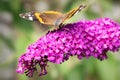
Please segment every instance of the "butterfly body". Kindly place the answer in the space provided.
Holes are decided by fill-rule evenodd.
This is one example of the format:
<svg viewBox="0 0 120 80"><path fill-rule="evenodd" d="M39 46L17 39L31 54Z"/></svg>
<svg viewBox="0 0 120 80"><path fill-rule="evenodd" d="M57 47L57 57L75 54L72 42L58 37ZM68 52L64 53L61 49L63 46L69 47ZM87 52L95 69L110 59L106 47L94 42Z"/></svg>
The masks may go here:
<svg viewBox="0 0 120 80"><path fill-rule="evenodd" d="M53 26L58 26L58 27L62 24L63 24L64 21L70 18L74 15L80 11L84 8L85 8L85 5L80 5L80 6L72 10L67 13L64 14L60 12L55 11L51 11L39 12L34 11L26 13L21 13L20 16L21 17L28 20L34 21L38 21L42 24Z"/></svg>

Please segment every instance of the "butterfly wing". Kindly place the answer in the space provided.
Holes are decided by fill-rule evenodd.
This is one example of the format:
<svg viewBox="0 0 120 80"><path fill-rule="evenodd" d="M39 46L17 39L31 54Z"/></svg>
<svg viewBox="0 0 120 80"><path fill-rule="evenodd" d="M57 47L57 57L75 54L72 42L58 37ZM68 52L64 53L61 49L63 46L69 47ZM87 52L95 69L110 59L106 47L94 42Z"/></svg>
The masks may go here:
<svg viewBox="0 0 120 80"><path fill-rule="evenodd" d="M75 8L67 13L66 15L65 13L65 17L62 22L63 22L68 19L72 17L72 16L76 14L86 7L86 5L80 5L79 7Z"/></svg>
<svg viewBox="0 0 120 80"><path fill-rule="evenodd" d="M21 13L20 16L21 17L28 20L34 21L38 21L43 24L48 25L59 26L61 23L64 15L62 13L55 11L46 11L41 13L39 12L32 11L32 12L25 13Z"/></svg>
<svg viewBox="0 0 120 80"><path fill-rule="evenodd" d="M42 13L35 13L35 15L39 21L40 23L48 25L59 26L59 24L62 22L58 20L61 20L63 18L63 14L59 12L53 11L46 11Z"/></svg>

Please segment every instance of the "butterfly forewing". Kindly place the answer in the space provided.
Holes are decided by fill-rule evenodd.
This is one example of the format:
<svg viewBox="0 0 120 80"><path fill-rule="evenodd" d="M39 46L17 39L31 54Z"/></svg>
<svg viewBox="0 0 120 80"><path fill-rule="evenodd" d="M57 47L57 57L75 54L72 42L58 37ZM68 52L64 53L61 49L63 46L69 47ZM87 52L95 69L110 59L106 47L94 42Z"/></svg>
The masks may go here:
<svg viewBox="0 0 120 80"><path fill-rule="evenodd" d="M76 14L86 7L86 5L80 5L79 7L75 8L67 13L65 19L64 18L63 22L68 19L72 17L72 16Z"/></svg>

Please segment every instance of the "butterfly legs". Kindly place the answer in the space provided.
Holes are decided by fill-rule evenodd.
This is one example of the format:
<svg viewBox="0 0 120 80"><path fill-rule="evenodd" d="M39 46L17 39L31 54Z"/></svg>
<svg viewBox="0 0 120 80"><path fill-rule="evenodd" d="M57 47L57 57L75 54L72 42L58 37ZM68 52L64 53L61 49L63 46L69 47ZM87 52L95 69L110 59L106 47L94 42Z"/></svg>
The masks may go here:
<svg viewBox="0 0 120 80"><path fill-rule="evenodd" d="M53 26L53 29L52 27L51 31L55 30L59 30L58 29L63 27L65 25L61 23L60 25Z"/></svg>

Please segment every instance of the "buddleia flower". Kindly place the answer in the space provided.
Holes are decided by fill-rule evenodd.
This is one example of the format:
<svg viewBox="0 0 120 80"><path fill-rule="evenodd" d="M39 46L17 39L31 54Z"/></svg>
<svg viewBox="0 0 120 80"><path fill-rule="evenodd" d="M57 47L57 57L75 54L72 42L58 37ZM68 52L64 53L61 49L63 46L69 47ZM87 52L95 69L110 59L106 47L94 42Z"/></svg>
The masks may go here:
<svg viewBox="0 0 120 80"><path fill-rule="evenodd" d="M107 52L110 51L115 52L119 50L120 44L120 24L108 18L98 18L100 19L92 20L82 20L77 22L64 25L57 30L51 31L49 31L49 32L34 43L30 45L25 53L21 55L18 61L18 65L17 72L23 74L21 73L26 73L27 76L32 77L34 73L34 71L38 71L36 65L39 65L41 69L40 73L38 74L41 76L47 74L47 72L46 68L49 62L57 64L60 64L67 60L72 56L77 56L80 61L83 57L88 58L92 56L97 59L102 60L107 59Z"/></svg>

